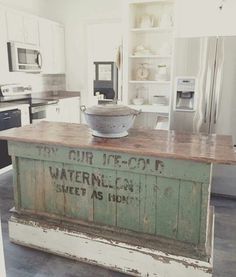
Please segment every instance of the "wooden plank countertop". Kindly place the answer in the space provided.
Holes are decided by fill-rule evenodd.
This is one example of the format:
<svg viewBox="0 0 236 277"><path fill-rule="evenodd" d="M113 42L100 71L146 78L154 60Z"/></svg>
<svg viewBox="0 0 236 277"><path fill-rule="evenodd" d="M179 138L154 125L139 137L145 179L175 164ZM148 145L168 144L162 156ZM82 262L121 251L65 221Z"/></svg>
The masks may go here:
<svg viewBox="0 0 236 277"><path fill-rule="evenodd" d="M148 156L196 161L209 163L236 164L236 155L233 148L232 136L216 135L194 134L171 131L139 129L130 129L127 137L113 139L93 137L90 129L85 125L42 121L40 123L12 129L0 132L0 139L5 139L11 141L45 144L70 147L87 148L93 149L127 153L139 155Z"/></svg>

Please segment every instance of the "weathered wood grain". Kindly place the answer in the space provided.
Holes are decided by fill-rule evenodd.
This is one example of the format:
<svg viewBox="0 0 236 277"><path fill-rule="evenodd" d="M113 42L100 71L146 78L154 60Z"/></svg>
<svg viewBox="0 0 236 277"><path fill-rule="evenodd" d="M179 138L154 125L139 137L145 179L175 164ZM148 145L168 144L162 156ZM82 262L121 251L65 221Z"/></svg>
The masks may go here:
<svg viewBox="0 0 236 277"><path fill-rule="evenodd" d="M10 141L9 150L14 157L16 210L22 214L41 215L50 218L57 218L78 224L93 224L107 228L116 228L122 232L131 231L145 235L172 240L189 244L206 254L205 247L207 240L207 225L212 165L204 162L173 159L141 155L142 153L132 154L103 150L97 150L86 148L79 148L55 145Z"/></svg>
<svg viewBox="0 0 236 277"><path fill-rule="evenodd" d="M94 222L97 222L101 224L111 225L116 226L116 214L117 206L115 201L113 201L113 197L115 198L117 195L117 190L114 181L116 178L116 172L114 171L103 169L98 168L94 168L93 173L98 176L102 176L104 175L108 177L102 182L100 182L100 186L96 187L93 189L94 193L90 195L93 195L93 206Z"/></svg>
<svg viewBox="0 0 236 277"><path fill-rule="evenodd" d="M157 177L156 187L157 191L156 210L156 234L165 234L165 236L176 239L177 237L178 218L179 204L180 182L180 180Z"/></svg>
<svg viewBox="0 0 236 277"><path fill-rule="evenodd" d="M142 173L151 175L178 179L189 180L206 183L210 183L211 165L203 163L185 160L181 160L181 162L177 162L176 159L169 159L158 157L154 157L144 156L139 153L136 155L127 154L105 151L98 151L91 149L62 147L46 145L15 142L9 142L8 147L10 155L20 156L25 158L50 161L53 162L60 162L62 161L67 164L73 164L79 166L91 166L96 168L127 171L140 174Z"/></svg>
<svg viewBox="0 0 236 277"><path fill-rule="evenodd" d="M139 206L140 214L140 225L139 230L142 232L151 234L155 234L156 221L157 205L157 195L156 180L156 176L144 175L140 175L140 208Z"/></svg>
<svg viewBox="0 0 236 277"><path fill-rule="evenodd" d="M181 181L180 183L179 198L179 207L178 224L177 239L190 242L197 244L199 243L200 228L201 214L201 184L196 182Z"/></svg>
<svg viewBox="0 0 236 277"><path fill-rule="evenodd" d="M73 164L69 164L22 158L18 158L18 170L19 175L16 181L16 186L20 192L20 201L16 209L20 211L26 210L36 214L40 213L93 222L122 228L139 232L158 235L177 240L198 244L204 244L206 240L207 216L209 201L208 197L209 193L207 185L198 182L188 181L172 178L153 176L149 174L138 174L120 170L104 169L86 166L77 166Z"/></svg>
<svg viewBox="0 0 236 277"><path fill-rule="evenodd" d="M138 174L128 173L130 172L117 171L116 176L117 183L116 184L117 197L116 202L117 211L116 218L117 222L117 226L120 227L136 231L139 231L139 222L140 218L139 214L140 204L140 179Z"/></svg>
<svg viewBox="0 0 236 277"><path fill-rule="evenodd" d="M236 156L233 150L232 136L180 133L174 131L152 130L131 129L127 137L116 139L108 139L93 137L90 129L85 125L63 123L49 122L45 121L35 125L25 126L21 128L17 128L1 132L0 139L5 139L13 141L18 141L32 143L40 143L52 145L80 148L87 148L99 150L114 151L118 152L151 156L156 156L164 158L178 159L208 162L231 164L236 164Z"/></svg>

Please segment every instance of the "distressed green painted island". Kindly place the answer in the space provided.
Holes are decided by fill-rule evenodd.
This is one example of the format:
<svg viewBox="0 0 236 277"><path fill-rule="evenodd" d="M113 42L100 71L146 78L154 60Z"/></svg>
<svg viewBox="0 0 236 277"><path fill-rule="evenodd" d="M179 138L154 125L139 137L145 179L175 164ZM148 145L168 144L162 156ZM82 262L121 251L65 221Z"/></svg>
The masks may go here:
<svg viewBox="0 0 236 277"><path fill-rule="evenodd" d="M14 176L14 191L15 209L9 223L10 238L14 242L87 262L94 263L137 276L211 276L214 226L214 211L209 205L212 163L236 164L236 159L233 150L231 136L200 135L152 130L131 129L128 137L117 139L108 139L93 137L89 128L84 125L43 122L38 124L1 132L0 139L7 139L9 152L12 157Z"/></svg>

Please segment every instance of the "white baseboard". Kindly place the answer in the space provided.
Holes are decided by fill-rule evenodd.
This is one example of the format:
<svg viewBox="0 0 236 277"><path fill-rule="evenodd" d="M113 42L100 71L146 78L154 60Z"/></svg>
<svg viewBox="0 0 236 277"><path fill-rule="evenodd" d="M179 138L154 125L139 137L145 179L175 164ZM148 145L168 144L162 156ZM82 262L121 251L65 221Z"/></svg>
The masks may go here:
<svg viewBox="0 0 236 277"><path fill-rule="evenodd" d="M212 277L212 264L207 262L202 261L191 258L173 255L145 247L136 246L121 242L117 238L110 240L97 236L93 236L80 232L68 230L59 226L51 225L46 221L43 224L36 220L31 220L21 219L18 217L12 216L9 221L9 232L10 240L15 243L55 254L84 262L97 265L108 268L112 270L123 272L133 276L156 277Z"/></svg>

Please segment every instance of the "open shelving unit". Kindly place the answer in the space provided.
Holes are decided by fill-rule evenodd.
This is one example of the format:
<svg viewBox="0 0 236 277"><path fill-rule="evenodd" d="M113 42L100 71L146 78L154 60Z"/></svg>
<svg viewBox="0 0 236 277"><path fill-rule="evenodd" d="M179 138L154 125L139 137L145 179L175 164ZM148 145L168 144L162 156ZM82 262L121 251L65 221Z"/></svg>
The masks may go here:
<svg viewBox="0 0 236 277"><path fill-rule="evenodd" d="M169 126L168 120L170 107L169 106L171 94L172 76L172 65L173 61L172 57L174 42L174 1L166 0L126 0L124 6L125 11L124 28L125 37L124 38L124 58L123 91L123 102L130 107L140 110L144 113L140 121L137 125L139 128L143 126L153 128L157 126L157 119L161 115L165 117L166 130ZM154 96L164 96L166 100L166 105L153 105L153 100ZM158 66L164 66L167 72L164 78L158 78ZM143 105L133 105L133 99L137 97L145 98ZM140 68L145 67L146 72L148 72L146 77L140 76ZM137 117L136 121L140 119Z"/></svg>
<svg viewBox="0 0 236 277"><path fill-rule="evenodd" d="M150 28L133 28L129 31L134 32L143 32L141 33L147 32L145 33L150 32L172 32L173 30L173 28L171 27L166 28L160 27L152 27Z"/></svg>
<svg viewBox="0 0 236 277"><path fill-rule="evenodd" d="M173 57L170 55L131 55L129 56L130 58L139 59L137 58L142 59L150 59L148 58L153 59L159 59L164 58L169 59L167 58L171 59Z"/></svg>
<svg viewBox="0 0 236 277"><path fill-rule="evenodd" d="M154 80L130 80L129 83L134 84L170 84L170 81L162 81L156 80L158 81Z"/></svg>
<svg viewBox="0 0 236 277"><path fill-rule="evenodd" d="M165 114L167 115L169 111L169 107L166 105L152 105L144 104L142 105L127 105L131 108L141 110L143 112L147 112L156 113Z"/></svg>

